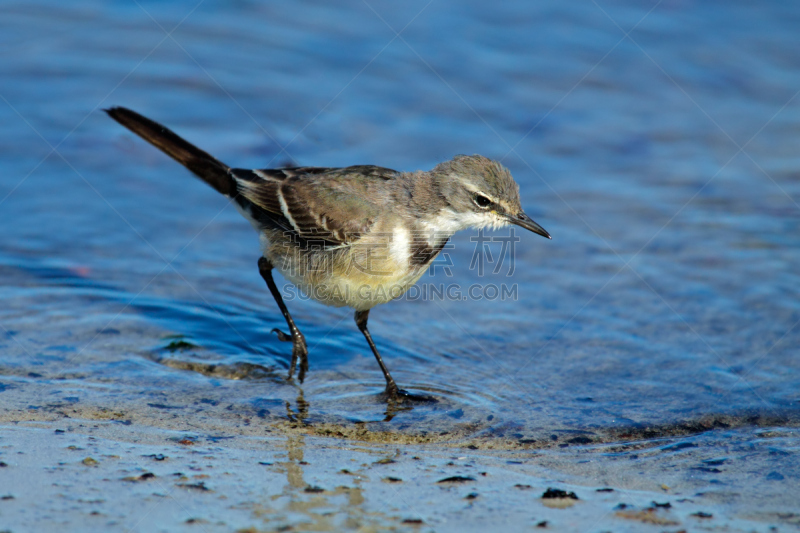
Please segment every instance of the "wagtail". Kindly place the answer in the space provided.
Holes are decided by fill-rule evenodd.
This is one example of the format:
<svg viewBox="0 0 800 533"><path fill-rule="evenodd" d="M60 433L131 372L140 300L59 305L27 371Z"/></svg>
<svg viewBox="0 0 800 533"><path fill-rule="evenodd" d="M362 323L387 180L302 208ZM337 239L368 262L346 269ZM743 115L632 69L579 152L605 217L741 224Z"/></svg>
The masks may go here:
<svg viewBox="0 0 800 533"><path fill-rule="evenodd" d="M302 383L308 368L308 352L305 338L290 315L272 275L273 267L310 297L325 304L355 308L355 323L366 339L385 377L388 396L414 398L396 386L367 328L370 309L400 296L418 281L455 232L469 228L497 228L513 224L551 239L547 231L525 214L520 204L519 188L508 170L498 162L478 155L459 155L429 171L401 172L368 164L343 168L303 167L252 170L231 168L163 126L127 108L114 107L105 111L114 119L179 162L220 193L228 196L259 233L262 255L258 261L259 271L287 322L289 334L273 329L281 341L293 342L289 380L299 362L299 379Z"/></svg>

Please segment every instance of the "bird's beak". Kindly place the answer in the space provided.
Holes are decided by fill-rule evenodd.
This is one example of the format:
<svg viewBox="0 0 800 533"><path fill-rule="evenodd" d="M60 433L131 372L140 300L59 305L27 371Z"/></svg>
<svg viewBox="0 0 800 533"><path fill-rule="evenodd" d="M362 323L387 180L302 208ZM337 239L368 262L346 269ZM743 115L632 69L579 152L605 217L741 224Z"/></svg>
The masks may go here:
<svg viewBox="0 0 800 533"><path fill-rule="evenodd" d="M518 213L520 214L514 215L510 214L506 215L509 222L547 238L552 239L549 233L542 227L523 212Z"/></svg>

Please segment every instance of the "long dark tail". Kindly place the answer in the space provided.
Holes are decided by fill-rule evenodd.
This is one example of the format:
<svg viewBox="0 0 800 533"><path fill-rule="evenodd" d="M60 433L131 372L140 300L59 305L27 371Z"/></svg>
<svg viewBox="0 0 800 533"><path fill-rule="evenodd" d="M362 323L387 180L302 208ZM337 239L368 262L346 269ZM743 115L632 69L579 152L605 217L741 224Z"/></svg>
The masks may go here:
<svg viewBox="0 0 800 533"><path fill-rule="evenodd" d="M110 117L158 148L183 165L219 192L228 196L234 196L236 192L236 185L229 173L230 168L209 154L186 141L167 128L129 109L122 107L114 107L105 110Z"/></svg>

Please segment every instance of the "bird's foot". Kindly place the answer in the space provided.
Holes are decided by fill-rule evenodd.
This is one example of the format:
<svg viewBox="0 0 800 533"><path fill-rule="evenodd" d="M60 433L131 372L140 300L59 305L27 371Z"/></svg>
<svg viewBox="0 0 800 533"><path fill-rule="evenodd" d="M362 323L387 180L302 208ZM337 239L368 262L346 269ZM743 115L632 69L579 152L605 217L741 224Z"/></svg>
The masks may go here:
<svg viewBox="0 0 800 533"><path fill-rule="evenodd" d="M288 335L277 328L273 328L270 333L276 333L279 340L283 342L293 342L294 340L292 336L293 335Z"/></svg>
<svg viewBox="0 0 800 533"><path fill-rule="evenodd" d="M393 383L388 385L387 386L385 392L388 400L395 403L413 402L422 403L434 403L438 401L435 397L427 395L414 394L399 388Z"/></svg>
<svg viewBox="0 0 800 533"><path fill-rule="evenodd" d="M387 405L384 422L390 422L399 412L404 411L413 410L412 404L417 403L434 403L439 401L433 396L413 394L397 387L394 383L388 385L384 393Z"/></svg>
<svg viewBox="0 0 800 533"><path fill-rule="evenodd" d="M298 331L293 335L288 335L276 328L271 331L276 333L280 341L285 342L292 342L293 346L292 357L287 380L291 380L294 374L295 369L299 360L299 366L298 379L302 384L309 368L308 357L308 351L304 336Z"/></svg>
<svg viewBox="0 0 800 533"><path fill-rule="evenodd" d="M298 375L298 379L301 385L304 381L305 376L308 371L309 367L308 356L308 351L306 347L304 340L302 346L302 352L298 355L300 362ZM293 348L293 360L295 357L295 351ZM294 346L297 348L297 345Z"/></svg>
<svg viewBox="0 0 800 533"><path fill-rule="evenodd" d="M299 360L298 380L302 384L309 367L308 358L308 351L304 339L301 338L300 341L294 342L292 356L288 378L290 381Z"/></svg>

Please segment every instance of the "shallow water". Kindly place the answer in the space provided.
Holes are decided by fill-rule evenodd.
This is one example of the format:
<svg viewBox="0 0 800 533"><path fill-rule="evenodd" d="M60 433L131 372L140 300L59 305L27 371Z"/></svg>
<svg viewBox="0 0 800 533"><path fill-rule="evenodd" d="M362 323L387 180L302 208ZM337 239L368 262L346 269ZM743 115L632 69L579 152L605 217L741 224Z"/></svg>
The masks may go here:
<svg viewBox="0 0 800 533"><path fill-rule="evenodd" d="M760 432L783 427L788 450L781 467L796 473L800 322L800 156L795 141L800 131L800 54L796 33L800 9L789 3L660 2L455 4L444 2L262 5L254 2L39 3L6 3L0 34L0 165L0 296L0 399L8 422L61 416L126 420L169 428L176 423L227 431L300 419L316 434L416 444L430 442L509 450L626 442L737 427L755 443ZM457 153L478 153L504 161L520 184L524 208L554 236L553 242L519 232L512 254L503 254L503 232L488 233L492 260L483 272L473 267L476 231L459 234L422 287L506 286L517 291L513 299L459 298L394 302L373 310L369 326L400 386L434 395L439 402L389 410L380 396L383 379L349 312L298 299L287 303L309 342L311 371L303 386L284 382L291 347L268 332L284 324L257 271L258 245L254 232L227 201L98 110L122 104L155 118L233 166L377 164L403 170L427 169Z"/></svg>

